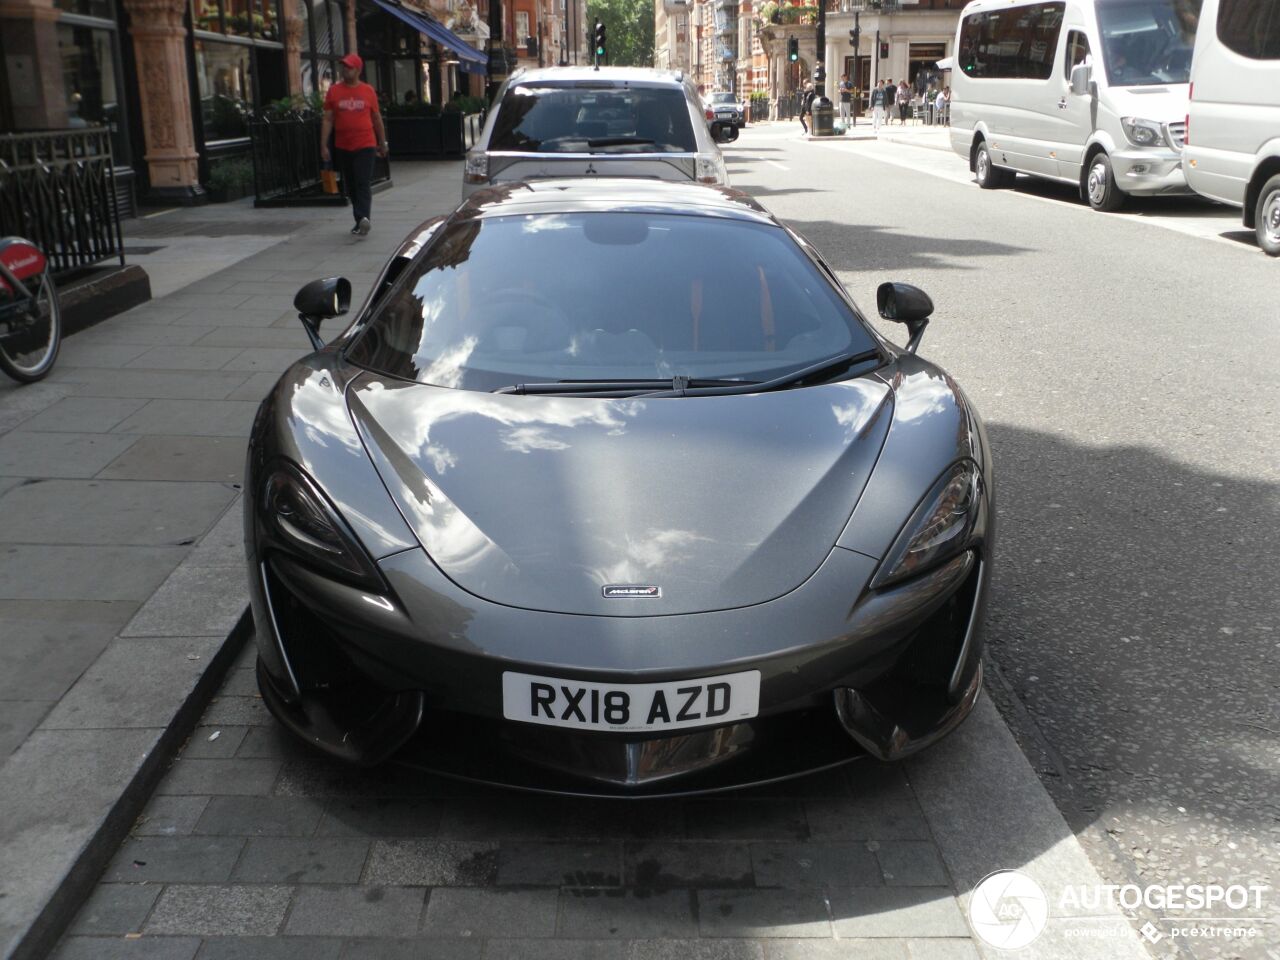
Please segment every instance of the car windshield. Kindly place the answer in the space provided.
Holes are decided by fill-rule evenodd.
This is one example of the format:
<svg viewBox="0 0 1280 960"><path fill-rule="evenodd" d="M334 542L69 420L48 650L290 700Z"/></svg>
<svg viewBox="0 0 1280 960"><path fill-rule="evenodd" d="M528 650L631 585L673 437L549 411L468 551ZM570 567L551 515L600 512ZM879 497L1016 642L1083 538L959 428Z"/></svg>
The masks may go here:
<svg viewBox="0 0 1280 960"><path fill-rule="evenodd" d="M711 95L711 102L715 104L732 104L736 102L733 94L729 93L716 93Z"/></svg>
<svg viewBox="0 0 1280 960"><path fill-rule="evenodd" d="M1194 37L1201 6L1200 0L1109 0L1096 6L1101 33L1107 79L1112 86L1138 86L1189 82Z"/></svg>
<svg viewBox="0 0 1280 960"><path fill-rule="evenodd" d="M781 227L718 216L600 212L506 216L454 223L421 255L348 352L356 364L396 377L453 388L491 390L514 384L568 380L737 379L762 382L839 354L875 349L873 337L826 277Z"/></svg>
<svg viewBox="0 0 1280 960"><path fill-rule="evenodd" d="M508 89L500 104L489 145L491 151L628 153L632 152L696 152L697 148L684 89L641 87L598 87L514 84Z"/></svg>

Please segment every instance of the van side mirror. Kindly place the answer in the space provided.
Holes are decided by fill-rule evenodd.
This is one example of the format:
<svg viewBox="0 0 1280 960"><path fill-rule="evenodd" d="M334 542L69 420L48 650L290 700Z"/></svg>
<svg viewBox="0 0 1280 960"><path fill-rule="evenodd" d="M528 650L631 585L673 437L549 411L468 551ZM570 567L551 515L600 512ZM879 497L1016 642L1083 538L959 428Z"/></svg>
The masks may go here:
<svg viewBox="0 0 1280 960"><path fill-rule="evenodd" d="M1088 94L1091 80L1091 64L1086 61L1072 67L1070 77L1070 87L1073 94L1082 96Z"/></svg>
<svg viewBox="0 0 1280 960"><path fill-rule="evenodd" d="M314 349L319 350L325 345L319 334L320 320L344 315L350 307L352 288L350 281L342 277L332 277L312 281L303 286L295 296L294 306L299 312L299 317Z"/></svg>
<svg viewBox="0 0 1280 960"><path fill-rule="evenodd" d="M738 128L734 124L717 121L712 123L711 128L711 133L715 142L720 143L726 143L736 141L739 135Z"/></svg>
<svg viewBox="0 0 1280 960"><path fill-rule="evenodd" d="M908 352L915 353L934 307L930 297L921 289L907 283L885 282L877 288L877 305L880 316L887 320L906 324L910 335L906 348Z"/></svg>

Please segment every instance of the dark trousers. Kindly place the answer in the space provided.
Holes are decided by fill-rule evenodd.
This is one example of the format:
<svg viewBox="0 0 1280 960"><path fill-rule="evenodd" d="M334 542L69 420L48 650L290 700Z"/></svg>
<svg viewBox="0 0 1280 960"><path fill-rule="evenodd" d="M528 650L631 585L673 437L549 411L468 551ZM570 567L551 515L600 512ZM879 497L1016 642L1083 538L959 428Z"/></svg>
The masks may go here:
<svg viewBox="0 0 1280 960"><path fill-rule="evenodd" d="M376 152L373 147L352 151L334 149L335 164L342 178L344 191L352 206L353 217L357 223L363 218L370 217L372 200L371 183Z"/></svg>

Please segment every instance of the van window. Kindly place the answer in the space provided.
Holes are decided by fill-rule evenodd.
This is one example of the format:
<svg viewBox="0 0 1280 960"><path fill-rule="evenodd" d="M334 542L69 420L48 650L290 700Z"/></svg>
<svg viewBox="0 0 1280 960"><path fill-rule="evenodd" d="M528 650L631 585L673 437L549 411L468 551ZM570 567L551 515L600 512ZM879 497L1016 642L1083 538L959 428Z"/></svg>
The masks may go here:
<svg viewBox="0 0 1280 960"><path fill-rule="evenodd" d="M1192 53L1201 0L1099 0L1096 7L1107 79L1112 86L1138 86L1183 83L1189 82Z"/></svg>
<svg viewBox="0 0 1280 960"><path fill-rule="evenodd" d="M959 65L968 77L983 79L1046 79L1050 77L1066 5L1060 2L1049 2L972 14L965 19L961 27Z"/></svg>
<svg viewBox="0 0 1280 960"><path fill-rule="evenodd" d="M1063 73L1065 78L1070 82L1072 69L1077 65L1083 63L1089 55L1090 51L1087 36L1082 32L1074 30L1069 33L1064 61Z"/></svg>
<svg viewBox="0 0 1280 960"><path fill-rule="evenodd" d="M1217 19L1217 29L1220 40L1230 49L1238 54L1252 59L1269 60L1280 60L1280 0L1222 0Z"/></svg>

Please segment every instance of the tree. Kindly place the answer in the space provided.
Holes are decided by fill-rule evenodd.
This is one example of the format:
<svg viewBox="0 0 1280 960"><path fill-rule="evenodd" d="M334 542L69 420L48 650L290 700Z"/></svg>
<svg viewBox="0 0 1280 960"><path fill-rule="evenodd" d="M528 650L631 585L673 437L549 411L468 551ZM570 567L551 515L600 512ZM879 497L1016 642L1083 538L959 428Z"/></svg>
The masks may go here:
<svg viewBox="0 0 1280 960"><path fill-rule="evenodd" d="M608 63L617 66L652 66L654 58L654 0L587 0L587 35L589 45L594 33L594 25L598 20L606 25Z"/></svg>

